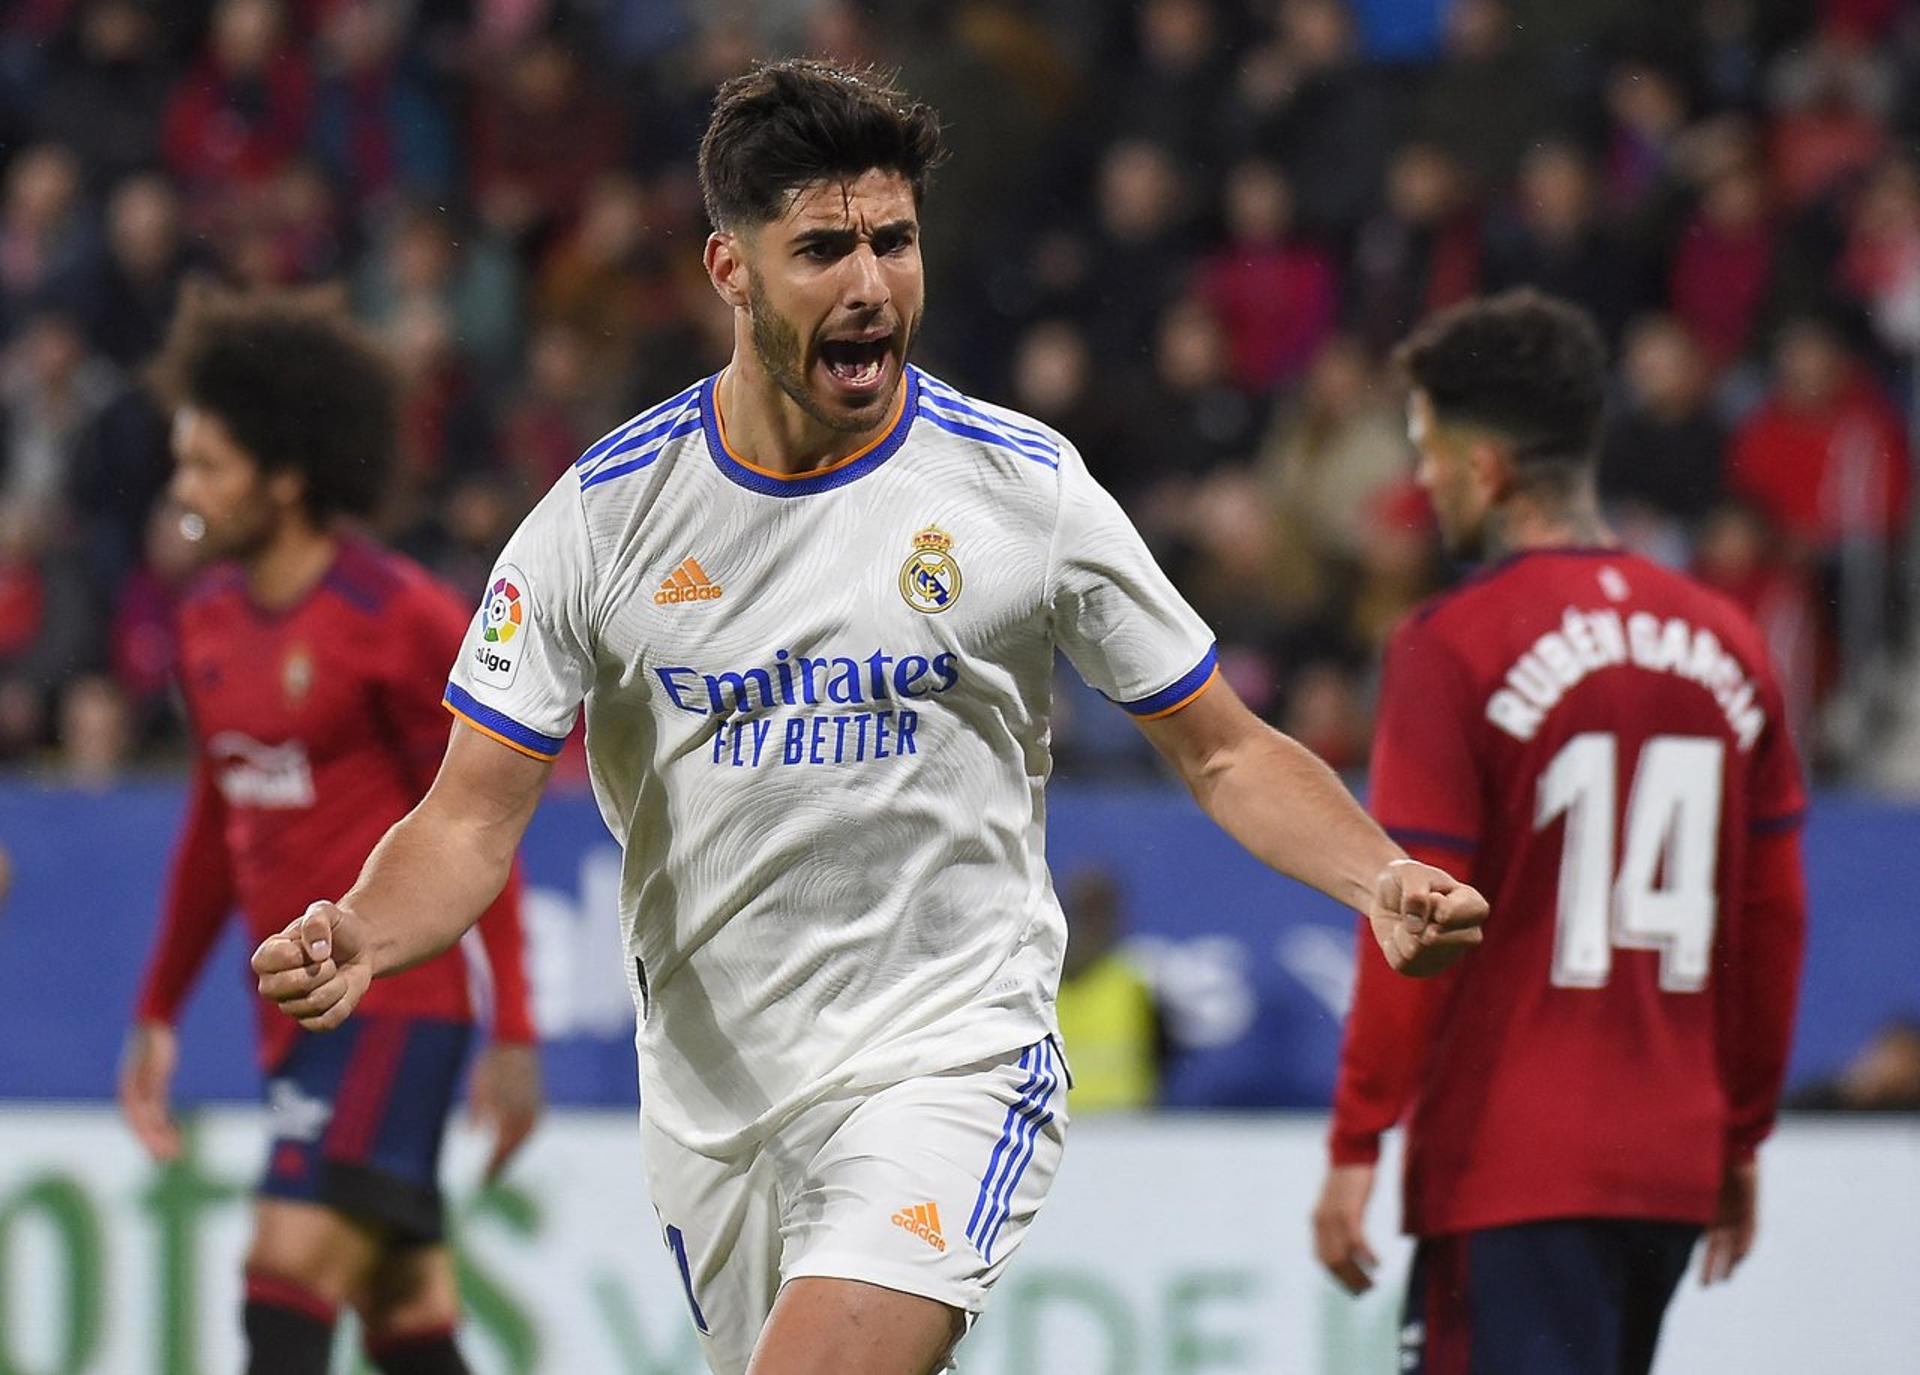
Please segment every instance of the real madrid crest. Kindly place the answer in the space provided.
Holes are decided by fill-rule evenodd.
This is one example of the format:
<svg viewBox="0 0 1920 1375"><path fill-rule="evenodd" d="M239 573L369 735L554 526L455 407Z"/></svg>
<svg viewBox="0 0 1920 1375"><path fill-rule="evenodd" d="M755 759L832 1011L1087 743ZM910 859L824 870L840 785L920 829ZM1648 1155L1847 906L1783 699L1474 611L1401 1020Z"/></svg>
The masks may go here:
<svg viewBox="0 0 1920 1375"><path fill-rule="evenodd" d="M899 581L901 595L910 607L924 614L934 614L948 610L958 599L962 586L961 570L951 554L954 543L952 537L937 528L929 526L913 536L914 550L902 566Z"/></svg>
<svg viewBox="0 0 1920 1375"><path fill-rule="evenodd" d="M311 655L304 645L296 645L287 654L283 662L282 682L284 695L289 703L298 703L308 694L314 682L314 664Z"/></svg>

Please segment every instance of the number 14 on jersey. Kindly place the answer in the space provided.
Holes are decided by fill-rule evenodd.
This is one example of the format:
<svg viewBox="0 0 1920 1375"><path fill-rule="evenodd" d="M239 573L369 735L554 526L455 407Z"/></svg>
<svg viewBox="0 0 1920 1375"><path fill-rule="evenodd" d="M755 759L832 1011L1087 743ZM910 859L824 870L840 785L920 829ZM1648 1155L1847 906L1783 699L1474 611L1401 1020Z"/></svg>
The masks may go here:
<svg viewBox="0 0 1920 1375"><path fill-rule="evenodd" d="M1624 813L1616 805L1619 747L1613 733L1589 732L1570 738L1539 777L1534 825L1537 832L1565 816L1551 982L1567 988L1600 988L1608 982L1614 948L1660 951L1660 987L1667 992L1698 992L1707 984L1717 915L1716 872L1722 801L1724 742L1710 737L1659 736L1648 739L1640 751Z"/></svg>

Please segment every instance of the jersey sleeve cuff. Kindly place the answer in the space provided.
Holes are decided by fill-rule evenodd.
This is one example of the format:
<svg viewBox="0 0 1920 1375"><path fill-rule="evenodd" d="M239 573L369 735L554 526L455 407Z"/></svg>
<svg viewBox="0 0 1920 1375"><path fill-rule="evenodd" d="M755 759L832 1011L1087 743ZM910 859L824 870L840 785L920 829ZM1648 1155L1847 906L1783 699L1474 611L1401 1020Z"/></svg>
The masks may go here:
<svg viewBox="0 0 1920 1375"><path fill-rule="evenodd" d="M1173 714L1188 705L1202 693L1218 673L1218 646L1214 644L1209 646L1202 659L1178 679L1159 691L1140 699L1116 702L1126 711L1140 720L1153 720Z"/></svg>
<svg viewBox="0 0 1920 1375"><path fill-rule="evenodd" d="M1802 827L1806 814L1805 809L1801 808L1788 813L1775 816L1756 818L1749 822L1749 833L1756 837L1774 836L1790 832Z"/></svg>
<svg viewBox="0 0 1920 1375"><path fill-rule="evenodd" d="M1344 1129L1336 1126L1329 1136L1329 1162L1336 1166L1377 1164L1381 1149L1379 1133Z"/></svg>
<svg viewBox="0 0 1920 1375"><path fill-rule="evenodd" d="M545 761L556 759L565 745L565 738L550 736L526 726L503 713L480 702L457 684L449 682L445 690L442 703L451 713L479 732L523 754Z"/></svg>
<svg viewBox="0 0 1920 1375"><path fill-rule="evenodd" d="M1419 849L1436 849L1471 856L1477 851L1478 841L1473 837L1420 828L1385 826L1386 834L1409 852Z"/></svg>

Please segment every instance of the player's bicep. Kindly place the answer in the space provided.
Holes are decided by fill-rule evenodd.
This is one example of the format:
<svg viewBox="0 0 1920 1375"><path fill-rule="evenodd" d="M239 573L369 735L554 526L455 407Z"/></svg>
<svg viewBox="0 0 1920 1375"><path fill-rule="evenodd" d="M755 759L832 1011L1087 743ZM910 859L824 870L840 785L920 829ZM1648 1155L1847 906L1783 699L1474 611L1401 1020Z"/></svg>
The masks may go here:
<svg viewBox="0 0 1920 1375"><path fill-rule="evenodd" d="M472 832L495 853L510 854L517 847L544 790L554 761L521 751L459 718L453 729L435 781L420 806L438 822Z"/></svg>

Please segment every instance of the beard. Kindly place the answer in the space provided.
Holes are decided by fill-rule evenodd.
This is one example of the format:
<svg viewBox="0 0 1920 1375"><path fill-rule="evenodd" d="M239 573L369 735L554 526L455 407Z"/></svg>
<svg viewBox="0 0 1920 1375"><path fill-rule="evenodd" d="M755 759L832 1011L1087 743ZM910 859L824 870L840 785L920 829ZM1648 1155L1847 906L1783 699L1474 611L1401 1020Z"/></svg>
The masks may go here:
<svg viewBox="0 0 1920 1375"><path fill-rule="evenodd" d="M757 278L749 278L748 290L751 343L764 371L807 416L826 428L840 433L857 434L873 428L873 418L829 410L811 390L808 380L811 370L808 353L797 329L771 305ZM902 359L910 349L917 329L917 320L901 327L907 330ZM891 402L890 392L884 400Z"/></svg>
<svg viewBox="0 0 1920 1375"><path fill-rule="evenodd" d="M273 544L279 530L279 522L271 508L263 500L257 505L250 505L223 522L200 517L202 532L195 544L202 558L212 561L236 560L245 562L259 555Z"/></svg>

